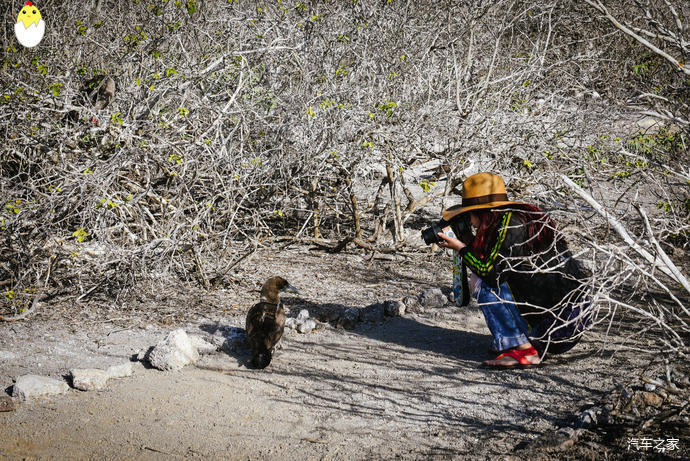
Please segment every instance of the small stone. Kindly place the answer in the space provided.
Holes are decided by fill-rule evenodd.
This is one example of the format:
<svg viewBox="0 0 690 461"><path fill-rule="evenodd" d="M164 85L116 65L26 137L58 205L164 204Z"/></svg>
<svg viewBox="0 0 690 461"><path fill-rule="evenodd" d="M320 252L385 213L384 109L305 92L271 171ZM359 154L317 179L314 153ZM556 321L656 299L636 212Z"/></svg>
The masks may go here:
<svg viewBox="0 0 690 461"><path fill-rule="evenodd" d="M365 307L361 310L360 317L361 321L371 323L375 323L380 322L384 320L385 309L383 304L377 303Z"/></svg>
<svg viewBox="0 0 690 461"><path fill-rule="evenodd" d="M209 343L205 339L198 335L189 335L189 338L192 344L197 350L200 355L203 355L215 353L219 348L214 344Z"/></svg>
<svg viewBox="0 0 690 461"><path fill-rule="evenodd" d="M358 321L359 321L360 311L357 307L352 307L345 310L340 318L338 322L338 326L345 329L349 330L354 329Z"/></svg>
<svg viewBox="0 0 690 461"><path fill-rule="evenodd" d="M0 396L0 412L6 412L13 411L15 410L15 406L13 401L10 397L6 396Z"/></svg>
<svg viewBox="0 0 690 461"><path fill-rule="evenodd" d="M647 405L656 408L660 408L663 404L663 398L657 394L652 392L642 392L641 394L643 402Z"/></svg>
<svg viewBox="0 0 690 461"><path fill-rule="evenodd" d="M579 415L578 422L579 427L590 428L596 426L598 421L598 414L601 410L597 407L593 407L584 411Z"/></svg>
<svg viewBox="0 0 690 461"><path fill-rule="evenodd" d="M313 319L308 319L303 322L297 325L297 331L304 334L310 332L316 328L316 323Z"/></svg>
<svg viewBox="0 0 690 461"><path fill-rule="evenodd" d="M65 381L42 376L34 375L25 375L17 378L13 387L13 391L12 396L22 401L29 401L39 397L53 395L63 394L69 391L69 386Z"/></svg>
<svg viewBox="0 0 690 461"><path fill-rule="evenodd" d="M105 387L109 377L106 371L98 369L74 369L70 371L72 378L72 384L74 388L84 391L100 390Z"/></svg>
<svg viewBox="0 0 690 461"><path fill-rule="evenodd" d="M405 316L406 307L404 303L400 301L388 300L384 302L384 310L386 315L394 317L397 316Z"/></svg>
<svg viewBox="0 0 690 461"><path fill-rule="evenodd" d="M153 367L166 371L170 370L175 371L182 369L185 365L196 362L199 358L199 353L190 340L185 331L181 329L177 329L172 332L163 340L156 345L149 355L149 361Z"/></svg>
<svg viewBox="0 0 690 461"><path fill-rule="evenodd" d="M405 306L406 312L417 313L425 311L423 307L419 302L418 297L414 296L407 296L401 301Z"/></svg>
<svg viewBox="0 0 690 461"><path fill-rule="evenodd" d="M656 390L657 386L653 384L649 383L645 383L644 386L645 391L652 392Z"/></svg>
<svg viewBox="0 0 690 461"><path fill-rule="evenodd" d="M285 324L285 328L289 330L293 330L297 328L298 324L298 322L296 318L287 318Z"/></svg>
<svg viewBox="0 0 690 461"><path fill-rule="evenodd" d="M308 310L304 309L302 309L299 313L297 317L298 322L301 321L305 321L303 320L309 319L310 315Z"/></svg>
<svg viewBox="0 0 690 461"><path fill-rule="evenodd" d="M106 371L109 378L121 378L131 376L133 373L133 365L131 362L127 362L120 365L114 365L109 367Z"/></svg>
<svg viewBox="0 0 690 461"><path fill-rule="evenodd" d="M445 306L447 303L447 298L439 288L429 288L419 293L419 302L423 307L428 308L437 308Z"/></svg>

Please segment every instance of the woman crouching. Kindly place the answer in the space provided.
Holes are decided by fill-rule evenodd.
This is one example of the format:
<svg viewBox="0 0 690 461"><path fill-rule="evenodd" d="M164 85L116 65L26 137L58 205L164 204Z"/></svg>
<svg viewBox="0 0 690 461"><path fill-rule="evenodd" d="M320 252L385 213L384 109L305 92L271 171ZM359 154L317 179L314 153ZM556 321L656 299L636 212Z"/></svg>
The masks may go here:
<svg viewBox="0 0 690 461"><path fill-rule="evenodd" d="M524 203L508 201L504 183L501 177L490 173L479 173L468 178L464 183L462 204L443 211L443 219L455 229L462 229L458 221L463 220L475 230L474 236L465 235L462 240L439 233L439 246L456 250L459 258L472 272L469 286L483 312L487 325L493 336L492 347L498 355L495 359L483 362L484 366L496 368L537 366L547 352L556 354L565 352L575 346L589 322L589 300L584 290L584 282L587 277L581 266L572 256L564 240L556 231L553 221L538 207Z"/></svg>

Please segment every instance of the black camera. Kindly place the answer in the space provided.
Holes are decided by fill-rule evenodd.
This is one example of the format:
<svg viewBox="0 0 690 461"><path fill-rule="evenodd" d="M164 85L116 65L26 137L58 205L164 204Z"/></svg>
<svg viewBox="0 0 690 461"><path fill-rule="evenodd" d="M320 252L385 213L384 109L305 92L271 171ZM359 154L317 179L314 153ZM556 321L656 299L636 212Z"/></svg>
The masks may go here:
<svg viewBox="0 0 690 461"><path fill-rule="evenodd" d="M441 239L438 235L438 233L443 233L449 236L455 237L463 241L465 240L467 235L471 235L471 231L466 219L462 216L458 216L448 222L443 219L427 228L422 230L422 238L427 245L438 243Z"/></svg>

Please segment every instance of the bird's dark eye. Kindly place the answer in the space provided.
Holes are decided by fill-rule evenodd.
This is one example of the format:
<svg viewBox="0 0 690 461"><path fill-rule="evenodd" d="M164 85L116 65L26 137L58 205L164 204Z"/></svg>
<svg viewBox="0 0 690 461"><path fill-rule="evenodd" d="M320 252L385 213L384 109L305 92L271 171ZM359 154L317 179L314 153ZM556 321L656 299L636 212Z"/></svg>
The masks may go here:
<svg viewBox="0 0 690 461"><path fill-rule="evenodd" d="M27 14L26 10L22 10L23 15L24 14Z"/></svg>
<svg viewBox="0 0 690 461"><path fill-rule="evenodd" d="M33 14L36 14L38 12L35 10L33 10Z"/></svg>

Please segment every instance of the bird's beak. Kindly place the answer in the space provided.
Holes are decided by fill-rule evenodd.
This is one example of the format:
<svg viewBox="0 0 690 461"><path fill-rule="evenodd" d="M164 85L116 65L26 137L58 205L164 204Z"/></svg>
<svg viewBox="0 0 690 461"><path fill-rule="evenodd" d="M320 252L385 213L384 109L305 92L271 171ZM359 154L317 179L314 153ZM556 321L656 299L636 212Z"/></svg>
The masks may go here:
<svg viewBox="0 0 690 461"><path fill-rule="evenodd" d="M288 284L282 291L287 293L300 294L301 294L299 290L290 284Z"/></svg>

